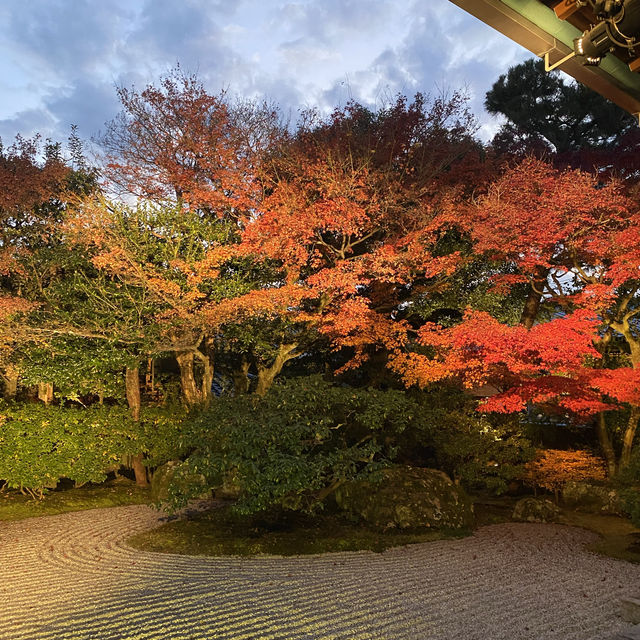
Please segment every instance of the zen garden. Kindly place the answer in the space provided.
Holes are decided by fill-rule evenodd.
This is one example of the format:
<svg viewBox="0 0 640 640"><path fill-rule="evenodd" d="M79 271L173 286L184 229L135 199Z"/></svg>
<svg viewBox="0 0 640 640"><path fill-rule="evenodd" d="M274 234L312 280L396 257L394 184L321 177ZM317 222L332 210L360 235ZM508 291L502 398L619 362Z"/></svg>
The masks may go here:
<svg viewBox="0 0 640 640"><path fill-rule="evenodd" d="M144 87L119 86L120 111L89 148L73 126L67 142L18 135L0 145L0 541L0 638L8 640L202 638L360 639L433 638L640 638L623 633L640 620L640 172L640 128L632 116L594 92L529 59L495 79L484 106L503 123L493 139L482 142L465 92L397 95L375 110L354 100L327 112L310 108L292 119L275 104L210 92L198 75L177 67Z"/></svg>

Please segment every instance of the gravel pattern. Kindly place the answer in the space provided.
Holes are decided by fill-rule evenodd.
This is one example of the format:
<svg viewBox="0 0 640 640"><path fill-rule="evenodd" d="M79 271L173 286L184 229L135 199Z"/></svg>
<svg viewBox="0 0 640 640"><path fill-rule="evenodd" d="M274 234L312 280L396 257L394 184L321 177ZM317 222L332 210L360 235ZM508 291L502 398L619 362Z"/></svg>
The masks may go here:
<svg viewBox="0 0 640 640"><path fill-rule="evenodd" d="M5 640L232 640L476 640L596 640L609 638L630 628L617 614L620 597L640 590L640 566L592 555L583 548L596 536L583 530L555 525L507 524L484 527L466 539L432 542L393 549L381 554L362 552L300 557L212 558L142 553L126 546L124 540L135 533L158 525L160 514L148 507L140 505L80 512L0 524L0 639Z"/></svg>

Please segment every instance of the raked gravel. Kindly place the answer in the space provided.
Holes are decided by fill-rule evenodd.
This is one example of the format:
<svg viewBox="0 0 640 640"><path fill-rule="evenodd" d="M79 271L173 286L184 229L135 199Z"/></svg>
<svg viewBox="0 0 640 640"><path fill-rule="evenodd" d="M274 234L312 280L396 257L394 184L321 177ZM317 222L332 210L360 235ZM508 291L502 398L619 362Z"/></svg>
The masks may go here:
<svg viewBox="0 0 640 640"><path fill-rule="evenodd" d="M589 554L583 546L596 537L583 530L555 525L507 524L484 527L466 539L432 542L393 549L381 554L362 552L300 557L206 558L140 552L125 545L126 537L157 525L161 514L145 506L130 506L65 514L0 524L0 640L232 640L476 640L604 640L630 627L618 617L619 597L640 591L640 566Z"/></svg>

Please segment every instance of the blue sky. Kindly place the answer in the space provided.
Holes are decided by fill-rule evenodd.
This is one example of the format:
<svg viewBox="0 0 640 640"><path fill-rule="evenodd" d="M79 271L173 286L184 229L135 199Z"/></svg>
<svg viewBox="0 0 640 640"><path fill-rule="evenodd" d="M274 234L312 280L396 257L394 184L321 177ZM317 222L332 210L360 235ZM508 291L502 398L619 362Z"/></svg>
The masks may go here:
<svg viewBox="0 0 640 640"><path fill-rule="evenodd" d="M499 124L482 110L484 94L508 67L530 57L529 53L446 0L396 1L390 0L129 0L24 0L0 3L0 137L7 143L18 133L31 136L36 131L56 139L66 139L71 123L77 124L83 139L96 135L118 111L115 85L143 87L179 63L187 71L196 71L212 94L223 89L240 96L273 100L294 118L299 108L316 107L326 111L353 98L374 108L401 92L408 95L466 89L481 125L480 136L488 140Z"/></svg>

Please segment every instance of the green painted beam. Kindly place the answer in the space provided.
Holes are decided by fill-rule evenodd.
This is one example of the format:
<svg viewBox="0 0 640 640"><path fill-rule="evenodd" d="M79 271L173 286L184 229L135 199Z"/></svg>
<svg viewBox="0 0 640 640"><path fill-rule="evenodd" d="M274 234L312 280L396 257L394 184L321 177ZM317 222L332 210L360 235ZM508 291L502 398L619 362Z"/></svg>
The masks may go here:
<svg viewBox="0 0 640 640"><path fill-rule="evenodd" d="M537 0L500 0L507 6L526 19L533 23L544 31L564 44L572 50L574 40L582 35L582 32L568 22L558 19L553 10ZM619 59L612 55L608 55L602 61L599 68L613 77L623 86L640 98L640 74L634 73Z"/></svg>
<svg viewBox="0 0 640 640"><path fill-rule="evenodd" d="M583 34L569 23L558 19L553 10L538 0L449 0L453 3L538 56L544 57L547 52L551 63L556 63L573 51L573 40ZM640 74L632 72L626 64L614 56L608 55L598 67L584 66L579 58L570 58L563 62L558 68L634 115L640 116Z"/></svg>

